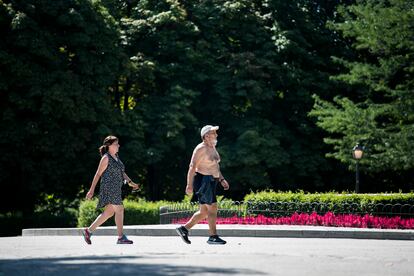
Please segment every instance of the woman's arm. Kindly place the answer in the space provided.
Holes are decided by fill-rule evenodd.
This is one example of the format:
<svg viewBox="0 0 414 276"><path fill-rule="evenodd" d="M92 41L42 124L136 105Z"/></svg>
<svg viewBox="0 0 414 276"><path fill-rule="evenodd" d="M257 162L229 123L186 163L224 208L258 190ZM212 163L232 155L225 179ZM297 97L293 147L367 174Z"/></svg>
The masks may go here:
<svg viewBox="0 0 414 276"><path fill-rule="evenodd" d="M93 196L95 188L102 174L106 169L108 165L108 158L105 154L101 159L94 177L89 190L87 193L86 197L87 199L91 199Z"/></svg>
<svg viewBox="0 0 414 276"><path fill-rule="evenodd" d="M124 170L123 172L123 177L128 183L131 182L132 182L132 181L125 172Z"/></svg>
<svg viewBox="0 0 414 276"><path fill-rule="evenodd" d="M127 181L128 185L132 187L134 191L135 190L139 189L139 184L134 183L131 179L125 172L124 170L123 172L123 176L126 181Z"/></svg>

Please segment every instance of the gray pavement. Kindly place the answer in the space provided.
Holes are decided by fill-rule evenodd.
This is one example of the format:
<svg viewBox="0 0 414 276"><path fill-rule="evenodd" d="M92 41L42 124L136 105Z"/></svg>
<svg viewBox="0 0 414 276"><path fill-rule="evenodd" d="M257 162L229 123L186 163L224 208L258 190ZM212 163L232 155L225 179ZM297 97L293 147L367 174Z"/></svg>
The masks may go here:
<svg viewBox="0 0 414 276"><path fill-rule="evenodd" d="M27 236L0 238L0 275L282 275L286 276L295 275L346 275L405 276L414 275L414 241L400 240L301 238L222 237L229 242L225 245L210 245L206 243L206 237L191 237L192 245L186 245L178 236L130 236L134 241L133 245L115 245L116 235L112 236L93 236L93 245L87 245L81 236Z"/></svg>

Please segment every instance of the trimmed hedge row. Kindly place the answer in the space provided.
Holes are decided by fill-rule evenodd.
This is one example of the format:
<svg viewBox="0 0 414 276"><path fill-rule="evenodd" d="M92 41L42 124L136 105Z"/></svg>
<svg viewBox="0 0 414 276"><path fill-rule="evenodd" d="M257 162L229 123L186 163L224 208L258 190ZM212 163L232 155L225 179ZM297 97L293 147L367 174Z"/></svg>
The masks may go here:
<svg viewBox="0 0 414 276"><path fill-rule="evenodd" d="M414 193L369 194L323 193L285 192L277 192L269 190L250 194L245 196L243 206L235 206L231 201L227 200L221 201L220 206L225 209L232 209L236 207L245 215L256 215L261 214L275 216L288 215L298 210L298 206L302 207L304 212L312 213L316 204L324 202L326 210L315 210L319 213L323 213L328 210L335 213L381 213L380 209L371 207L375 204L392 204L409 205L414 206ZM29 216L24 216L20 213L14 213L0 214L0 224L7 226L0 229L0 236L13 235L20 235L22 228L43 227L84 227L90 225L102 211L96 209L97 199L91 201L87 200L81 202L78 210L71 208L64 208L64 210L59 212L51 212L47 210L39 209ZM160 201L156 202L150 202L143 200L136 201L124 199L125 213L124 221L126 225L158 224L160 217L159 211L161 206L165 206L177 204L177 202ZM114 225L114 219L109 219L104 225ZM279 206L268 202L280 202ZM413 217L414 213L408 216ZM278 212L271 212L275 210Z"/></svg>
<svg viewBox="0 0 414 276"><path fill-rule="evenodd" d="M245 202L301 202L303 203L308 202L333 203L333 204L344 203L353 204L351 203L364 204L370 203L373 204L405 204L414 205L414 193L400 193L378 194L356 194L336 193L332 192L328 193L304 193L303 191L295 192L276 192L271 190L270 190L247 194L244 199Z"/></svg>
<svg viewBox="0 0 414 276"><path fill-rule="evenodd" d="M275 217L288 216L294 213L309 213L316 212L319 214L324 214L328 212L332 212L336 214L370 214L380 216L393 216L414 217L414 193L402 194L403 193L388 194L363 194L311 193L313 194L301 192L296 193L288 192L275 192L270 190L250 194L245 197L245 205L246 215L257 215L261 214L271 217Z"/></svg>
<svg viewBox="0 0 414 276"><path fill-rule="evenodd" d="M272 216L278 216L290 214L298 211L309 212L316 211L313 204L324 203L326 210L316 210L322 213L329 211L336 213L380 213L381 210L372 209L373 204L403 204L414 205L414 193L402 194L403 193L385 194L357 194L317 193L291 192L276 192L269 190L250 194L245 196L244 200L245 204L244 215L254 215L263 214ZM143 200L135 201L124 199L125 214L124 221L125 225L158 224L160 219L160 207L177 204L177 202L160 201L156 202L150 202ZM81 202L79 208L78 227L84 227L90 225L102 211L96 209L97 199L91 201L87 200ZM227 200L220 203L222 208L229 208L233 205ZM298 210L295 203L304 204L305 210ZM114 219L110 218L104 225L114 225ZM281 205L273 205L269 202L281 202ZM276 213L271 211L276 209ZM305 204L311 203L309 206Z"/></svg>
<svg viewBox="0 0 414 276"><path fill-rule="evenodd" d="M159 211L161 206L164 206L174 204L173 202L164 201L150 202L144 200L132 201L127 199L123 201L125 210L124 215L124 225L136 225L155 224L159 224L160 219L160 215ZM90 225L102 211L97 209L96 210L97 200L86 200L81 202L79 208L78 227L85 227ZM106 221L104 225L115 225L114 219L112 217Z"/></svg>

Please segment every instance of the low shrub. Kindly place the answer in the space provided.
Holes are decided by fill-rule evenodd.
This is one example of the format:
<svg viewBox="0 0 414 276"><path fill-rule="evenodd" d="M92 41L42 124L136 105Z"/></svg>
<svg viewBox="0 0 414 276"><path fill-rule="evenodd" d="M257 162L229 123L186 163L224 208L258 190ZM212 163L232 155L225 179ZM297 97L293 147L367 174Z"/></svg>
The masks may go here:
<svg viewBox="0 0 414 276"><path fill-rule="evenodd" d="M260 214L268 216L285 216L293 214L294 212L309 213L315 212L323 214L329 211L338 214L374 214L380 216L394 216L398 215L408 217L414 217L414 193L410 193L404 194L400 193L386 194L360 194L332 193L276 192L270 190L250 194L245 196L246 212L251 215Z"/></svg>
<svg viewBox="0 0 414 276"><path fill-rule="evenodd" d="M124 225L137 225L154 224L158 224L160 220L159 211L161 206L173 204L173 202L163 201L151 202L143 200L136 201L130 200L124 200L123 202L125 210L124 215ZM89 226L103 210L96 210L97 200L94 200L86 200L81 202L79 208L78 227L82 227ZM110 217L104 225L115 225L114 219Z"/></svg>
<svg viewBox="0 0 414 276"><path fill-rule="evenodd" d="M381 203L384 204L405 204L414 205L414 193L406 193L360 194L350 193L352 194L331 192L327 193L306 193L302 191L296 192L276 192L272 190L267 190L248 194L244 198L244 202L271 202L269 201L278 202L306 202L337 203L344 203L353 204L351 203L364 204L370 203L377 204Z"/></svg>

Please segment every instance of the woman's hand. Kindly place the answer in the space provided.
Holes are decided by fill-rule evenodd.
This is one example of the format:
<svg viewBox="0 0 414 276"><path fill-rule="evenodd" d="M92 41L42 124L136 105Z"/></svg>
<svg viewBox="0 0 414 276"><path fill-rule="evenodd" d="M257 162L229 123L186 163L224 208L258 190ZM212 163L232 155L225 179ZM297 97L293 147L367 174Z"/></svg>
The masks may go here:
<svg viewBox="0 0 414 276"><path fill-rule="evenodd" d="M134 192L136 190L138 190L140 189L140 185L131 181L127 183L129 184L128 185L133 188Z"/></svg>
<svg viewBox="0 0 414 276"><path fill-rule="evenodd" d="M90 199L88 200L92 199L92 198L94 194L94 190L89 190L86 195L86 199Z"/></svg>

